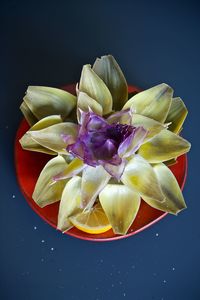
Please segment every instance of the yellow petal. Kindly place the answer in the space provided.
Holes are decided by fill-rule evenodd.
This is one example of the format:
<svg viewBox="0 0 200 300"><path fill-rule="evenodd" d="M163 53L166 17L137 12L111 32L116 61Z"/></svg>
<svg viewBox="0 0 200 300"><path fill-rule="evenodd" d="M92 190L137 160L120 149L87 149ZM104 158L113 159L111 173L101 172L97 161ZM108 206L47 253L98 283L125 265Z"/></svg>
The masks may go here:
<svg viewBox="0 0 200 300"><path fill-rule="evenodd" d="M61 115L62 119L64 120L69 114L75 106L76 104L76 97L66 91L64 91L60 89L50 87L40 86L29 86L27 90L26 94L23 100L38 120L50 115L56 115L54 114Z"/></svg>
<svg viewBox="0 0 200 300"><path fill-rule="evenodd" d="M58 174L54 177L54 180L59 180L69 178L76 175L82 171L84 167L84 162L78 158L74 158L66 167L65 170L61 171L63 172Z"/></svg>
<svg viewBox="0 0 200 300"><path fill-rule="evenodd" d="M62 135L67 135L71 136L70 144L71 143L75 142L77 135L78 126L76 124L68 122L64 122L62 123L53 125L43 129L35 131L30 131L25 134L29 135L34 141L38 143L42 146L60 154L67 154L66 148L67 144L63 141Z"/></svg>
<svg viewBox="0 0 200 300"><path fill-rule="evenodd" d="M67 231L69 229L73 226L71 222L69 221L69 217L81 211L80 207L81 195L81 178L77 176L75 176L68 181L63 191L61 200L59 208L57 228L63 232Z"/></svg>
<svg viewBox="0 0 200 300"><path fill-rule="evenodd" d="M180 188L175 177L168 167L165 164L161 163L153 166L155 172L162 189L163 193L165 196L165 201L161 203L158 202L154 200L147 201L148 204L153 207L160 210L168 212L173 214L177 214L180 211L186 208L186 205Z"/></svg>
<svg viewBox="0 0 200 300"><path fill-rule="evenodd" d="M146 142L148 140L159 133L162 130L166 128L166 125L163 124L145 116L134 113L133 112L132 119L132 124L135 128L136 127L142 126L146 131L147 129L147 135L144 141Z"/></svg>
<svg viewBox="0 0 200 300"><path fill-rule="evenodd" d="M48 161L48 162L43 169L38 179L32 196L35 202L41 207L43 207L52 203L59 201L61 198L62 192L64 188L67 181L68 180L64 180L54 183L52 186L52 179L57 173L61 172L65 169L67 164L65 160L62 156L58 156Z"/></svg>
<svg viewBox="0 0 200 300"><path fill-rule="evenodd" d="M57 153L53 151L42 146L38 143L32 139L31 135L27 134L29 131L33 131L43 129L49 126L63 122L62 121L61 116L55 115L51 115L53 116L49 116L42 119L33 125L25 135L21 138L19 142L20 142L23 149L31 151L40 152L52 155L56 155Z"/></svg>
<svg viewBox="0 0 200 300"><path fill-rule="evenodd" d="M77 104L77 108L80 108L82 111L87 112L89 111L89 108L95 113L98 115L102 116L103 110L101 105L95 100L89 96L85 93L83 92L79 92ZM77 115L79 121L80 118L80 114L79 110L77 110Z"/></svg>
<svg viewBox="0 0 200 300"><path fill-rule="evenodd" d="M138 153L147 160L151 163L157 163L173 159L189 151L190 147L190 143L181 137L166 129L161 131L161 132L146 143L141 146Z"/></svg>
<svg viewBox="0 0 200 300"><path fill-rule="evenodd" d="M111 112L112 110L112 98L111 94L109 90L101 78L92 70L90 65L84 65L82 71L81 77L79 85L79 90L86 93L87 94L92 98L94 99L102 106L103 110L103 114L107 114Z"/></svg>
<svg viewBox="0 0 200 300"><path fill-rule="evenodd" d="M139 209L140 203L140 198L139 194L131 189L124 185L116 184L108 184L101 192L99 195L99 199L102 206L106 214L115 234L126 234L129 228L133 222L136 216Z"/></svg>
<svg viewBox="0 0 200 300"><path fill-rule="evenodd" d="M139 155L135 155L128 163L125 169L121 179L122 182L129 187L137 191L145 201L149 199L153 199L160 202L164 201L164 196L161 190L158 180L154 171L151 165L140 156Z"/></svg>
<svg viewBox="0 0 200 300"><path fill-rule="evenodd" d="M112 55L107 55L105 56L100 57L102 58L97 58L93 66L93 69L96 74L103 80L110 91L113 99L113 106L115 110L121 110L122 107L128 98L128 90L127 83L122 71L119 66L118 64Z"/></svg>
<svg viewBox="0 0 200 300"><path fill-rule="evenodd" d="M170 130L175 133L179 133L181 129L185 119L188 113L187 109L181 98L178 97L173 99L171 105L166 121L168 123L172 122L171 123L169 126L169 130Z"/></svg>
<svg viewBox="0 0 200 300"><path fill-rule="evenodd" d="M132 97L124 106L123 109L133 108L132 109L138 114L143 115L150 118L162 123L165 121L169 111L171 104L173 92L172 88L168 86L169 85L163 83L141 92Z"/></svg>
<svg viewBox="0 0 200 300"><path fill-rule="evenodd" d="M108 182L111 177L105 170L102 166L93 167L89 166L88 166L83 170L82 180L81 191L81 206L87 209L90 209L93 205L96 199L96 198L100 192L105 186Z"/></svg>

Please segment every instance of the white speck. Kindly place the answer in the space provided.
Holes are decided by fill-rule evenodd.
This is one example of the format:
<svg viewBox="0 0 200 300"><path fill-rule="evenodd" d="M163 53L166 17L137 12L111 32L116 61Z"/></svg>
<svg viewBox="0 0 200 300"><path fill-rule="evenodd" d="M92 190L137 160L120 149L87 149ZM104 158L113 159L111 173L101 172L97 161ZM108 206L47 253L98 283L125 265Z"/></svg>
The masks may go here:
<svg viewBox="0 0 200 300"><path fill-rule="evenodd" d="M119 284L122 285L122 282L120 280Z"/></svg>
<svg viewBox="0 0 200 300"><path fill-rule="evenodd" d="M113 289L114 285L114 284L111 285Z"/></svg>
<svg viewBox="0 0 200 300"><path fill-rule="evenodd" d="M159 235L157 232L156 234L157 238Z"/></svg>
<svg viewBox="0 0 200 300"><path fill-rule="evenodd" d="M55 248L51 247L51 251L54 251L54 249Z"/></svg>
<svg viewBox="0 0 200 300"><path fill-rule="evenodd" d="M44 262L44 258L41 258L41 262Z"/></svg>
<svg viewBox="0 0 200 300"><path fill-rule="evenodd" d="M12 198L14 199L16 197L13 193Z"/></svg>
<svg viewBox="0 0 200 300"><path fill-rule="evenodd" d="M123 293L124 298L126 295L126 293Z"/></svg>
<svg viewBox="0 0 200 300"><path fill-rule="evenodd" d="M34 226L34 230L37 230L37 228L38 227Z"/></svg>
<svg viewBox="0 0 200 300"><path fill-rule="evenodd" d="M164 280L163 279L163 283L166 283L168 281Z"/></svg>
<svg viewBox="0 0 200 300"><path fill-rule="evenodd" d="M45 240L41 240L41 243L45 243Z"/></svg>
<svg viewBox="0 0 200 300"><path fill-rule="evenodd" d="M175 271L175 267L173 267L172 270Z"/></svg>
<svg viewBox="0 0 200 300"><path fill-rule="evenodd" d="M103 263L103 259L101 259L100 262Z"/></svg>
<svg viewBox="0 0 200 300"><path fill-rule="evenodd" d="M134 269L135 269L135 265L132 265L131 268Z"/></svg>

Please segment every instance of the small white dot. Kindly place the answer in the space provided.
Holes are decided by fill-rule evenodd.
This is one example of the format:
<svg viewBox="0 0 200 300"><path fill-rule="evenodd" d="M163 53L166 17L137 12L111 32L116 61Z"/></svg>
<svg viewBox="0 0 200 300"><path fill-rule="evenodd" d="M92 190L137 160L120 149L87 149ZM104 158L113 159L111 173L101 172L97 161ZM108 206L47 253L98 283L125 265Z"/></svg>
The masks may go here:
<svg viewBox="0 0 200 300"><path fill-rule="evenodd" d="M41 258L41 262L44 262L44 258Z"/></svg>
<svg viewBox="0 0 200 300"><path fill-rule="evenodd" d="M114 287L114 284L110 285L113 287Z"/></svg>
<svg viewBox="0 0 200 300"><path fill-rule="evenodd" d="M100 262L103 263L103 259L101 259Z"/></svg>
<svg viewBox="0 0 200 300"><path fill-rule="evenodd" d="M165 283L168 281L164 280L162 281Z"/></svg>
<svg viewBox="0 0 200 300"><path fill-rule="evenodd" d="M12 197L13 198L17 197L13 194Z"/></svg>
<svg viewBox="0 0 200 300"><path fill-rule="evenodd" d="M126 293L123 293L124 298L126 295Z"/></svg>
<svg viewBox="0 0 200 300"><path fill-rule="evenodd" d="M41 243L44 243L45 241L46 240L41 240Z"/></svg>
<svg viewBox="0 0 200 300"><path fill-rule="evenodd" d="M133 266L130 268L135 269L135 265L131 265Z"/></svg>
<svg viewBox="0 0 200 300"><path fill-rule="evenodd" d="M54 251L54 249L55 248L51 247L51 251Z"/></svg>
<svg viewBox="0 0 200 300"><path fill-rule="evenodd" d="M37 230L37 228L38 227L34 226L34 230Z"/></svg>
<svg viewBox="0 0 200 300"><path fill-rule="evenodd" d="M175 267L173 267L172 270L175 271Z"/></svg>
<svg viewBox="0 0 200 300"><path fill-rule="evenodd" d="M159 235L157 232L156 234L157 238Z"/></svg>

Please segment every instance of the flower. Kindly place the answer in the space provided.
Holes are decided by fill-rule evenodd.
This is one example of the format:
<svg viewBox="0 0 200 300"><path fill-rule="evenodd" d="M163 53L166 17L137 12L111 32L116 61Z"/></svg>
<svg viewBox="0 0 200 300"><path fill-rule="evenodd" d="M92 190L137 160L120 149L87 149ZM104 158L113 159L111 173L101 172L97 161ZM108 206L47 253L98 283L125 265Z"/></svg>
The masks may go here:
<svg viewBox="0 0 200 300"><path fill-rule="evenodd" d="M87 65L83 66L81 77L76 89L77 97L67 92L58 89L46 87L29 87L21 105L21 110L31 127L25 135L20 140L22 147L27 150L42 152L56 156L48 162L42 171L37 181L33 195L33 199L39 206L43 207L61 199L58 220L58 228L64 232L73 227L69 217L93 208L94 203L100 202L115 234L126 234L136 216L140 206L141 198L151 206L157 209L171 213L176 214L186 207L182 193L174 175L167 166L169 161L175 161L177 157L189 151L191 144L179 135L188 111L180 97L173 98L173 89L166 84L161 84L131 96L128 100L128 90L125 78L118 64L112 56L108 55L96 60L93 66Z"/></svg>

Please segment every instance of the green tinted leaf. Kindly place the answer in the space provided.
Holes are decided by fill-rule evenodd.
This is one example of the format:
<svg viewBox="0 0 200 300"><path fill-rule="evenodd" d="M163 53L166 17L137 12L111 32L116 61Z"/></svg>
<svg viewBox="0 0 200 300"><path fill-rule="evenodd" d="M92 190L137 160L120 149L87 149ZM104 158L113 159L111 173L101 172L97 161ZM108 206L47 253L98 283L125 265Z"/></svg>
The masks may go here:
<svg viewBox="0 0 200 300"><path fill-rule="evenodd" d="M99 199L102 206L106 214L115 234L126 234L129 228L133 222L136 216L139 209L140 203L140 198L139 194L126 186L117 184L108 184L104 188L99 195Z"/></svg>
<svg viewBox="0 0 200 300"><path fill-rule="evenodd" d="M36 118L39 120L47 116L56 114L61 116L63 120L66 118L75 106L76 104L76 97L73 95L67 92L60 89L50 87L38 86L29 86L27 90L26 94L24 98L24 101Z"/></svg>
<svg viewBox="0 0 200 300"><path fill-rule="evenodd" d="M69 143L74 143L76 139L78 127L76 124L67 122L57 124L50 126L47 128L35 131L30 131L26 133L28 135L36 142L40 144L42 146L56 152L61 154L65 154L67 153L66 148L67 147L67 143L63 141L62 135L68 135L70 136Z"/></svg>
<svg viewBox="0 0 200 300"><path fill-rule="evenodd" d="M77 104L77 108L80 108L82 111L87 112L88 112L90 108L92 111L98 115L102 116L103 110L101 105L95 100L89 96L85 93L83 92L79 92ZM79 110L77 110L77 115L79 121L80 118L80 114Z"/></svg>
<svg viewBox="0 0 200 300"><path fill-rule="evenodd" d="M73 226L71 222L69 221L69 217L81 211L80 207L81 195L81 178L77 176L75 176L68 181L63 191L61 200L59 208L57 228L63 232L67 231L69 229Z"/></svg>
<svg viewBox="0 0 200 300"><path fill-rule="evenodd" d="M65 160L62 156L58 156L48 161L48 162L43 169L38 179L32 196L35 202L41 207L43 207L52 203L59 201L61 198L61 196L67 180L63 180L52 184L53 180L52 179L55 175L61 172L65 169L67 164Z"/></svg>
<svg viewBox="0 0 200 300"><path fill-rule="evenodd" d="M112 110L112 97L109 90L101 78L92 70L90 65L84 65L82 71L79 86L79 91L84 92L94 99L102 106L103 110L103 114L107 114L111 112Z"/></svg>
<svg viewBox="0 0 200 300"><path fill-rule="evenodd" d="M175 134L170 131L165 129L161 131L161 132L146 143L141 146L139 150L139 154L151 163L157 163L169 160L177 157L189 151L190 147L190 143L181 137Z"/></svg>
<svg viewBox="0 0 200 300"><path fill-rule="evenodd" d="M24 101L23 101L21 105L20 104L20 109L29 125L31 126L35 124L37 121L37 119L33 114L29 108Z"/></svg>
<svg viewBox="0 0 200 300"><path fill-rule="evenodd" d="M175 133L179 133L181 129L185 119L188 113L187 109L184 103L181 98L178 97L173 99L171 105L166 121L167 123L171 122L171 124L169 126L169 130L170 130Z"/></svg>
<svg viewBox="0 0 200 300"><path fill-rule="evenodd" d="M100 57L102 58L97 58L93 66L93 69L96 74L103 80L110 91L113 99L113 106L115 110L120 110L128 98L128 89L126 80L122 72L122 71L116 61L112 55L108 55L104 56Z"/></svg>
<svg viewBox="0 0 200 300"><path fill-rule="evenodd" d="M162 189L163 193L165 196L165 201L161 203L156 202L158 201L151 200L147 201L148 204L153 207L160 210L168 212L173 214L177 214L180 211L186 208L186 206L182 193L178 184L175 177L168 167L161 163L153 166L154 170L156 174Z"/></svg>
<svg viewBox="0 0 200 300"><path fill-rule="evenodd" d="M137 94L130 99L128 101L124 106L123 109L126 109L131 108L138 114L143 115L150 118L162 123L165 121L169 111L171 104L173 92L172 88L168 86L169 85L163 83L151 88L141 92Z"/></svg>
<svg viewBox="0 0 200 300"><path fill-rule="evenodd" d="M29 131L33 131L43 129L49 126L56 124L63 122L62 121L61 117L57 115L51 115L53 116L49 116L42 119L33 125L25 135L21 138L19 142L20 142L23 149L31 151L40 152L53 155L56 155L56 152L53 151L42 146L34 140L32 138L30 134L28 134Z"/></svg>
<svg viewBox="0 0 200 300"><path fill-rule="evenodd" d="M87 166L83 171L82 177L81 194L81 205L83 208L90 209L93 205L96 199L96 198L100 192L105 186L108 182L111 177L105 170L102 166L93 167L89 166Z"/></svg>
<svg viewBox="0 0 200 300"><path fill-rule="evenodd" d="M164 200L164 196L161 190L158 180L154 171L151 165L140 156L139 155L135 155L128 163L125 169L121 179L124 184L133 189L137 191L145 201L151 199L153 199L159 202L165 201Z"/></svg>

